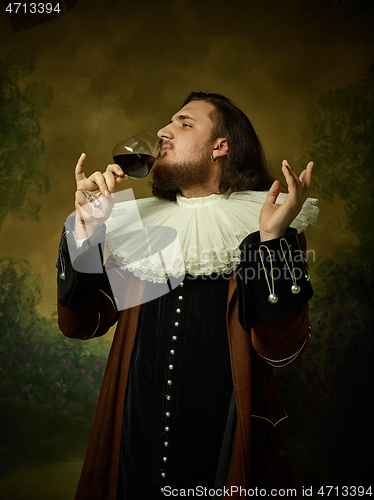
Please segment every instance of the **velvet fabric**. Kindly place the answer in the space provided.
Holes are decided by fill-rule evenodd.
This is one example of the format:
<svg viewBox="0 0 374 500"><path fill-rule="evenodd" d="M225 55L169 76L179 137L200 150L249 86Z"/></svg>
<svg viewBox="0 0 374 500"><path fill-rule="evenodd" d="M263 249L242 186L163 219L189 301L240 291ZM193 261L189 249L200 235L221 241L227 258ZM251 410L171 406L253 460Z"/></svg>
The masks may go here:
<svg viewBox="0 0 374 500"><path fill-rule="evenodd" d="M249 331L245 331L239 321L239 307L237 281L232 274L229 282L226 312L226 321L234 395L236 404L237 424L234 450L227 487L230 492L229 498L241 498L239 493L233 493L238 487L247 488L261 486L268 488L285 488L291 486L287 455L285 450L282 426L287 417L277 397L272 372L272 366L281 367L295 362L302 354L309 340L309 326L307 304L290 303L280 316L274 313L269 303L267 321L261 323L248 319L253 325ZM72 338L86 338L102 335L118 320L117 328L105 373L89 444L76 496L76 500L116 500L125 396L131 360L142 306L125 309L117 314L110 285L104 272L100 277L99 291L88 301L72 307L65 307L59 302L59 325L64 334ZM130 274L126 274L119 279L127 280L126 293L139 295L139 303L147 285ZM288 287L289 281L282 285L281 280L278 284L278 294L281 295L283 286ZM305 239L301 233L299 241L301 248L305 251ZM64 283L58 297L64 303ZM271 245L279 246L279 240L274 240ZM241 316L245 306L241 304ZM308 293L303 299L308 301Z"/></svg>

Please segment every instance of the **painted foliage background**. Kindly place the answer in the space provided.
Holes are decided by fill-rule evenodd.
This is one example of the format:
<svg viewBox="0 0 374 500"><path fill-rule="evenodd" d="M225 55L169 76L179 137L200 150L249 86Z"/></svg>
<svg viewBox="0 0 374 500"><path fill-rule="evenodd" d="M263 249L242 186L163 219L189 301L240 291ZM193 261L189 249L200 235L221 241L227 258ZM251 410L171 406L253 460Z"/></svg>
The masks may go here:
<svg viewBox="0 0 374 500"><path fill-rule="evenodd" d="M214 91L228 96L247 113L260 136L275 175L281 179L280 163L285 157L297 171L311 158L316 162L313 196L320 198L321 213L318 225L307 232L315 294L311 304L313 339L302 364L275 374L290 421L287 426L289 449L298 485L316 489L323 485L369 485L371 480L373 352L373 274L371 252L373 245L373 147L374 25L372 2L364 0L251 0L244 1L168 0L161 3L106 0L60 1L61 14L54 17L6 15L7 0L0 13L0 490L0 499L72 499L79 475L112 335L85 343L64 339L56 324L55 260L64 220L74 208L74 166L81 152L87 152L87 173L107 167L113 145L141 129L154 133L167 122L191 90ZM148 181L127 181L137 197L150 196Z"/></svg>

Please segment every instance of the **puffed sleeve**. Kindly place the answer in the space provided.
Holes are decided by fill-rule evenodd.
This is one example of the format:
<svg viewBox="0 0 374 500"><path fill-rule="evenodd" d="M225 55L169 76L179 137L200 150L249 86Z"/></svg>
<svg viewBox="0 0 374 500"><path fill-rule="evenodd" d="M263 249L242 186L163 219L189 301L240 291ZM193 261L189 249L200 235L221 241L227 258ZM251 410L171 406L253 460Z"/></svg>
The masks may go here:
<svg viewBox="0 0 374 500"><path fill-rule="evenodd" d="M66 220L60 243L57 265L58 303L58 320L59 326L64 335L73 338L88 339L105 334L112 325L117 321L118 313L110 284L103 265L103 250L102 246L105 238L105 226L101 227L89 240L84 241L79 248L76 243L73 234L74 216Z"/></svg>

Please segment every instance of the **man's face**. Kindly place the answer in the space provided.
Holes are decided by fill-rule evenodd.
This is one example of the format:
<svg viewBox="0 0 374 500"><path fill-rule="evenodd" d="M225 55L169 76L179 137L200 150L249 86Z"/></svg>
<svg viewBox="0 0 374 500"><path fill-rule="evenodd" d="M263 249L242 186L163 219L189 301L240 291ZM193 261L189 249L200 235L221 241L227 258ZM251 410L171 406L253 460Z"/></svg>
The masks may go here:
<svg viewBox="0 0 374 500"><path fill-rule="evenodd" d="M167 190L184 189L203 184L210 180L212 173L212 164L209 158L213 151L213 142L211 138L213 123L209 116L214 109L213 105L205 101L192 101L175 114L168 125L158 131L158 136L161 140L159 157L155 162L152 169L153 182L156 186Z"/></svg>

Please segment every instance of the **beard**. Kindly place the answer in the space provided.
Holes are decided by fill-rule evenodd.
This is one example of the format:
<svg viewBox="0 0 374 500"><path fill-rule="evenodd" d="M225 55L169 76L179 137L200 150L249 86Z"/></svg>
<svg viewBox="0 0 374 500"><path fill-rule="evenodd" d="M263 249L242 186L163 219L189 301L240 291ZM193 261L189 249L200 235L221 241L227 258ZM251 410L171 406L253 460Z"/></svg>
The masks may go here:
<svg viewBox="0 0 374 500"><path fill-rule="evenodd" d="M199 157L193 161L175 162L167 160L166 155L158 157L154 163L151 171L152 177L152 194L158 198L176 201L176 194L179 193L184 189L188 189L195 186L202 185L208 182L210 178L211 163L210 162L210 151L206 145L200 152Z"/></svg>

